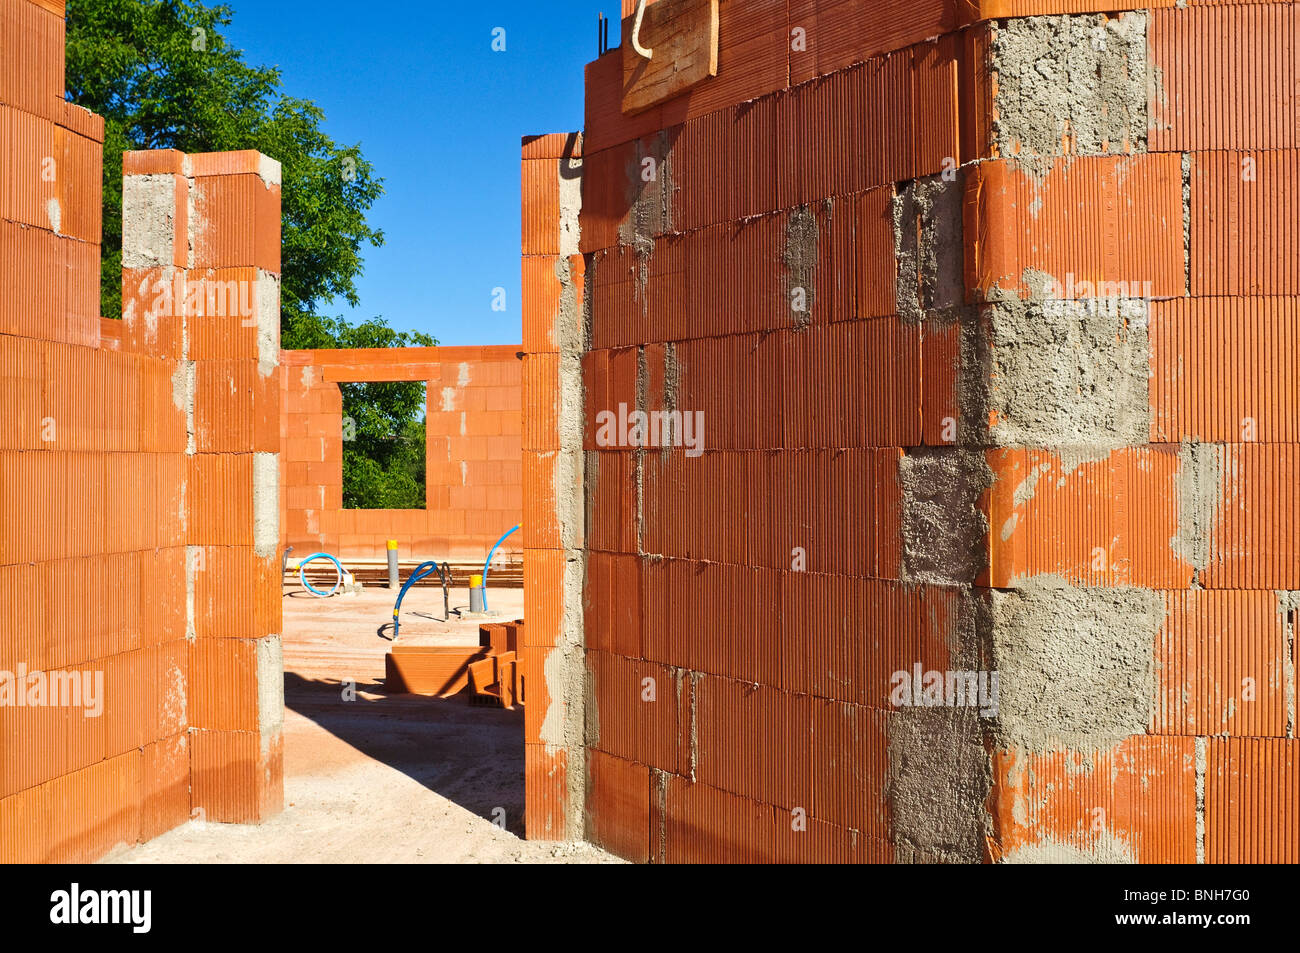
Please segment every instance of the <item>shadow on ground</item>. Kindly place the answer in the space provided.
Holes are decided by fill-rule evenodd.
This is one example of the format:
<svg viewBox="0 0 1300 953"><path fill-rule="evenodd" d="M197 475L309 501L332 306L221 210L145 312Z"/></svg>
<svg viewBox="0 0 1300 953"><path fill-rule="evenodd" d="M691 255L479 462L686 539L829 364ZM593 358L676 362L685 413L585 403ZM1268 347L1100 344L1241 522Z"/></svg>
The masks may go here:
<svg viewBox="0 0 1300 953"><path fill-rule="evenodd" d="M354 701L344 700L345 684L333 679L310 679L286 670L285 677L285 705L369 757L390 766L477 815L495 822L504 809L504 827L522 838L524 831L524 711L471 707L465 696L444 699L402 694L387 694L382 683L359 683Z"/></svg>

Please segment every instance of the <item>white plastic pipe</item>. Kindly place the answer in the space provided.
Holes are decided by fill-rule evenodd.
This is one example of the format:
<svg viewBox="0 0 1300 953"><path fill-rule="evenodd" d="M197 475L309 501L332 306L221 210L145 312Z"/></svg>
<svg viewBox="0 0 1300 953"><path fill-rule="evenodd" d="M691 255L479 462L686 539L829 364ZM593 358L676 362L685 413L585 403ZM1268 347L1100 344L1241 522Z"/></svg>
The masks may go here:
<svg viewBox="0 0 1300 953"><path fill-rule="evenodd" d="M631 37L631 43L634 50L637 54L651 60L653 51L642 46L639 41L639 33L642 23L646 4L646 0L638 0L638 5L636 11Z"/></svg>

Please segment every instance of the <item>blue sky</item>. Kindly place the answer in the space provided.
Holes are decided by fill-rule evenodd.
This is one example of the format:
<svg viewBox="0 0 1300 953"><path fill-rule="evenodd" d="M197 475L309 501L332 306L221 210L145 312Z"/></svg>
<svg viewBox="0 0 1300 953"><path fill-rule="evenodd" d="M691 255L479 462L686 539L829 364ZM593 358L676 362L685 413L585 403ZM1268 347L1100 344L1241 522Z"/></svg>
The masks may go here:
<svg viewBox="0 0 1300 953"><path fill-rule="evenodd" d="M286 93L315 101L326 112L326 131L338 144L358 144L384 180L385 193L370 210L369 223L385 232L385 246L365 249L365 272L357 282L362 302L355 310L339 299L321 310L355 319L381 315L396 329L427 331L445 345L520 343L519 141L522 135L582 129L584 64L596 57L597 13L612 15L611 40L617 43L618 0L450 3L442 0L224 0L234 9L234 22L225 34L251 64L280 66ZM492 52L492 30L505 28L506 52ZM492 311L492 292L505 287L507 311Z"/></svg>

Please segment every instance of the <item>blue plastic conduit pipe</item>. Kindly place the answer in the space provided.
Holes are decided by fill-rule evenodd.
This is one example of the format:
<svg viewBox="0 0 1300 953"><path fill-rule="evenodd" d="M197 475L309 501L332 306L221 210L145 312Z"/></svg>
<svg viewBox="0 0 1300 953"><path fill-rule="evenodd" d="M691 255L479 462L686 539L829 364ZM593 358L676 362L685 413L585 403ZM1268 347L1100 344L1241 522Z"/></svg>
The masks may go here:
<svg viewBox="0 0 1300 953"><path fill-rule="evenodd" d="M300 561L299 567L300 581L309 592L318 597L330 597L339 589L344 577L344 572L340 562L335 556L323 552L319 552L306 557ZM305 569L308 563L318 559L328 559L333 563L337 571L337 578L334 587L328 592L322 592L314 588L307 580L305 573Z"/></svg>
<svg viewBox="0 0 1300 953"><path fill-rule="evenodd" d="M420 564L412 573L400 590L393 612L393 623L394 627L393 640L397 638L400 624L399 619L400 605L408 589L418 581L436 571L440 571L436 561L429 561Z"/></svg>
<svg viewBox="0 0 1300 953"><path fill-rule="evenodd" d="M484 566L482 585L483 591L483 607L485 611L488 609L487 594L487 586L488 572L490 561L496 550L511 534L521 527L516 525L502 536L494 545L490 551Z"/></svg>

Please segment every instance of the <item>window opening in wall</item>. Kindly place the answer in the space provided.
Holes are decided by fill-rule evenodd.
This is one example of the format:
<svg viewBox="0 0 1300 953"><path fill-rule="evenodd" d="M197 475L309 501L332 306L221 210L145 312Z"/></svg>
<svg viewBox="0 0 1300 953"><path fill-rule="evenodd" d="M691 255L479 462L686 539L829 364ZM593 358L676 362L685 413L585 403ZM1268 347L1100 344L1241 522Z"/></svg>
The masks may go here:
<svg viewBox="0 0 1300 953"><path fill-rule="evenodd" d="M343 411L342 504L345 509L424 509L426 505L426 449L427 385L423 382L363 382L340 384Z"/></svg>

